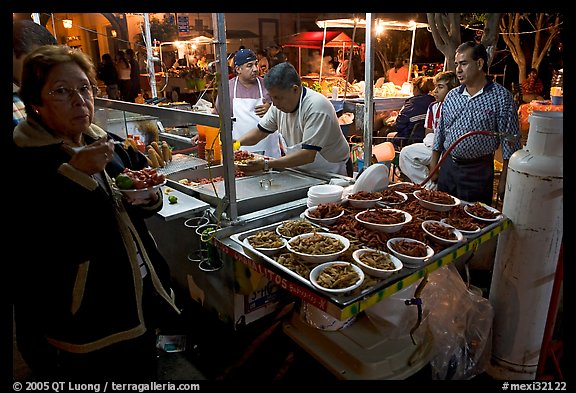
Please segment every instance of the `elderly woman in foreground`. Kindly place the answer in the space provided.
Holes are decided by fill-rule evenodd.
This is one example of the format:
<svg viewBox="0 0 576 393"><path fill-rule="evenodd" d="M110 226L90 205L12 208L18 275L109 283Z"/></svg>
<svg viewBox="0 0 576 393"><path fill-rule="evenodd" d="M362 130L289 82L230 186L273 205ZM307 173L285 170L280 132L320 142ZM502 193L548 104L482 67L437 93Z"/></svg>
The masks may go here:
<svg viewBox="0 0 576 393"><path fill-rule="evenodd" d="M145 156L112 140L118 139L92 123L94 113L95 69L89 58L80 51L64 46L42 46L27 56L23 66L21 94L29 117L15 128L13 137L15 157L13 190L17 190L12 205L19 215L11 244L18 249L18 258L13 263L15 321L18 347L35 375L70 378L104 378L155 379L156 370L155 331L159 318L178 313L170 287L168 267L146 227L144 219L161 209L163 200L159 190L142 199L129 201L113 187L112 179L126 168L137 170L146 167Z"/></svg>

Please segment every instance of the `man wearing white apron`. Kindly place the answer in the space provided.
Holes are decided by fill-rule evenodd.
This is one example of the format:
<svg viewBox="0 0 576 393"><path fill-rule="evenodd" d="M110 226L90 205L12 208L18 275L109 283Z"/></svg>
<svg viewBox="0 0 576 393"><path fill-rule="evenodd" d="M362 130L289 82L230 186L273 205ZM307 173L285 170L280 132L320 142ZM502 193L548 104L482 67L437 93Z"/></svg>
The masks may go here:
<svg viewBox="0 0 576 393"><path fill-rule="evenodd" d="M347 175L346 164L349 158L349 146L341 130L335 110L329 100L321 94L302 86L300 76L290 63L286 62L272 67L264 77L264 84L270 95L273 104L255 128L242 136L234 142L234 151L240 146L253 145L275 131L279 131L286 144L286 155L278 159L272 160L257 160L249 162L243 170L248 172L264 170L275 168L299 168L317 172Z"/></svg>
<svg viewBox="0 0 576 393"><path fill-rule="evenodd" d="M263 78L258 76L258 61L254 52L248 49L241 49L234 55L234 69L237 76L230 80L230 99L233 115L236 119L233 123L232 135L234 140L238 139L247 132L255 127L260 119L266 112L271 105L271 100L267 91L264 87ZM260 154L273 158L277 158L281 156L280 142L278 132L274 132L253 146L241 146L240 149Z"/></svg>

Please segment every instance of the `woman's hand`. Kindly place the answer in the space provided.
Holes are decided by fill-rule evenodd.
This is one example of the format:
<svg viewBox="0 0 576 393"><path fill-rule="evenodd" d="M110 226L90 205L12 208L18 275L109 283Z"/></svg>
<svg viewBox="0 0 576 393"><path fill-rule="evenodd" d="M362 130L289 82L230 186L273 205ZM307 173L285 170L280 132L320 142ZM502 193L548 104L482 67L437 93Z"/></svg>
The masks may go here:
<svg viewBox="0 0 576 393"><path fill-rule="evenodd" d="M87 174L92 175L103 171L107 164L113 159L114 147L113 141L102 138L93 143L78 150L70 159L69 164L78 170Z"/></svg>

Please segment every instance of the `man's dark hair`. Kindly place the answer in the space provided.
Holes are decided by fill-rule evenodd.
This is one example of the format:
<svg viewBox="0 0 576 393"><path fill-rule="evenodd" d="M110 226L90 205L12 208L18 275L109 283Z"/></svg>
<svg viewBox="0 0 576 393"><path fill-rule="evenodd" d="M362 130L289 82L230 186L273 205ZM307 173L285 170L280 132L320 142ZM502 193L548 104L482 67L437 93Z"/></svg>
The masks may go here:
<svg viewBox="0 0 576 393"><path fill-rule="evenodd" d="M46 27L38 24L31 20L18 20L13 22L13 51L17 58L19 58L29 53L38 46L47 45L57 45L57 42L55 38Z"/></svg>
<svg viewBox="0 0 576 393"><path fill-rule="evenodd" d="M273 67L265 74L264 79L264 84L267 89L273 88L277 88L283 90L290 89L293 85L301 86L301 81L300 77L298 73L292 64L288 62L284 62L278 64Z"/></svg>
<svg viewBox="0 0 576 393"><path fill-rule="evenodd" d="M482 70L486 73L488 73L488 55L486 49L484 45L480 43L476 43L475 41L468 41L463 43L456 49L456 53L461 53L467 50L472 49L472 60L484 59L484 64Z"/></svg>

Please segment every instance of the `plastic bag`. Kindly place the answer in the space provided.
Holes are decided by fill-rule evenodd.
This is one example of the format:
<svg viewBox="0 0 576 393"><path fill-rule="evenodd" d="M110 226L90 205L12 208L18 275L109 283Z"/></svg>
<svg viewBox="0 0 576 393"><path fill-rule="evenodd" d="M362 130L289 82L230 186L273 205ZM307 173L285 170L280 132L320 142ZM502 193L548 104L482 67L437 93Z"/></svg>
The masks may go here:
<svg viewBox="0 0 576 393"><path fill-rule="evenodd" d="M466 380L478 375L485 371L490 359L492 327L494 313L493 308L487 299L468 290L465 283L456 269L452 264L437 270L429 276L429 281L422 293L423 305L428 311L427 318L434 342L434 355L430 362L432 370L432 378L436 380Z"/></svg>

